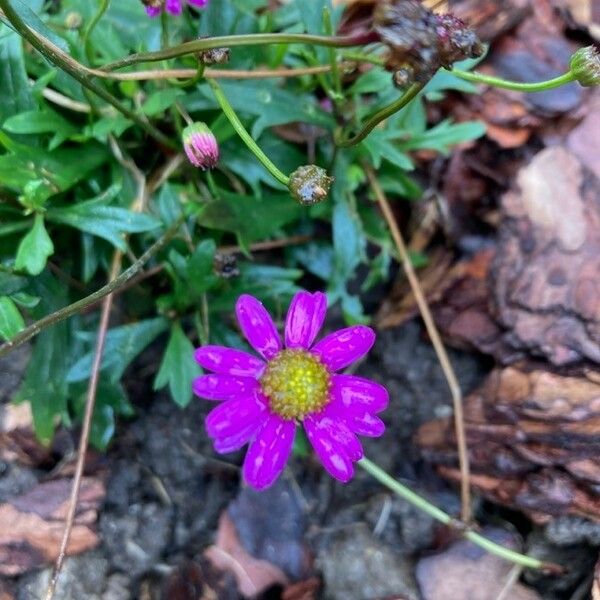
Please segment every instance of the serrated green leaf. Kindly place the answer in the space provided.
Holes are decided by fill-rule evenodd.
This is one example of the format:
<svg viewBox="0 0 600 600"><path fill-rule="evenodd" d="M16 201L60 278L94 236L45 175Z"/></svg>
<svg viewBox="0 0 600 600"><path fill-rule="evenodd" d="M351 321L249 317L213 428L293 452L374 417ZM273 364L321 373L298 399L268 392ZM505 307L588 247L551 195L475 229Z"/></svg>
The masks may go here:
<svg viewBox="0 0 600 600"><path fill-rule="evenodd" d="M54 208L47 211L46 215L48 220L70 226L104 239L108 241L121 250L126 250L126 245L122 236L123 232L132 233L138 233L152 230L160 226L159 220L147 214L137 213L119 207L107 206L120 190L120 186L114 185L98 197L63 208Z"/></svg>
<svg viewBox="0 0 600 600"><path fill-rule="evenodd" d="M194 359L194 347L183 331L180 325L177 323L172 326L171 333L160 367L154 382L154 389L158 390L168 385L170 393L174 401L182 408L188 405L192 397L192 380L202 372Z"/></svg>
<svg viewBox="0 0 600 600"><path fill-rule="evenodd" d="M14 115L6 120L3 125L4 129L12 133L23 134L53 133L54 137L50 146L51 150L55 148L61 143L77 132L77 128L63 118L57 113L49 109L45 109L40 111L27 111Z"/></svg>
<svg viewBox="0 0 600 600"><path fill-rule="evenodd" d="M9 340L25 327L25 324L23 318L13 300L6 296L0 296L0 336L5 340Z"/></svg>
<svg viewBox="0 0 600 600"><path fill-rule="evenodd" d="M107 333L101 368L101 372L106 374L112 382L118 381L127 367L133 359L161 333L167 328L168 324L165 318L160 317L139 322L134 324L113 328ZM71 382L81 381L89 377L96 350L92 350L83 356L72 365L67 374L66 381ZM79 334L79 337L92 343L96 336L96 332L91 333Z"/></svg>
<svg viewBox="0 0 600 600"><path fill-rule="evenodd" d="M461 143L474 140L486 133L486 127L484 123L479 121L471 121L455 124L448 120L444 120L434 127L422 133L413 136L408 140L399 143L400 148L404 150L425 149L429 149L437 151L444 154L448 154L452 146Z"/></svg>
<svg viewBox="0 0 600 600"><path fill-rule="evenodd" d="M24 236L19 245L15 261L15 269L19 271L24 271L32 275L37 275L42 272L46 265L47 260L54 252L54 246L45 228L43 216L38 212L34 218L34 223L32 229Z"/></svg>

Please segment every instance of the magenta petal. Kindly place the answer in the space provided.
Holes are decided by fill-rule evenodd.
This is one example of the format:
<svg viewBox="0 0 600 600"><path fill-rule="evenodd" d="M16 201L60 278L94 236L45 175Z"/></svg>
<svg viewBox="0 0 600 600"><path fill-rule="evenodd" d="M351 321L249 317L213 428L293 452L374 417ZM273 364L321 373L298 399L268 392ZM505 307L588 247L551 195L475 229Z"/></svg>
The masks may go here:
<svg viewBox="0 0 600 600"><path fill-rule="evenodd" d="M206 6L208 4L208 0L187 0L189 5L190 4L201 8Z"/></svg>
<svg viewBox="0 0 600 600"><path fill-rule="evenodd" d="M325 412L317 415L311 415L307 417L314 427L325 432L345 453L353 462L360 460L364 455L362 446L356 435L352 433L342 420L330 417Z"/></svg>
<svg viewBox="0 0 600 600"><path fill-rule="evenodd" d="M145 7L146 12L150 17L154 17L158 16L161 12L161 8L159 7L154 7L149 6Z"/></svg>
<svg viewBox="0 0 600 600"><path fill-rule="evenodd" d="M255 378L217 374L210 374L196 378L193 382L193 390L195 394L203 398L211 400L226 400L233 399L240 396L247 396L252 394L258 387L258 382Z"/></svg>
<svg viewBox="0 0 600 600"><path fill-rule="evenodd" d="M327 307L327 300L326 295L320 292L313 294L307 292L301 291L294 296L288 310L285 328L285 337L286 347L291 348L299 347L307 349L311 346L321 327L325 318Z"/></svg>
<svg viewBox="0 0 600 600"><path fill-rule="evenodd" d="M249 485L258 490L264 489L273 484L284 468L291 451L295 434L295 422L291 420L285 420L276 415L271 415L250 445L243 464L243 471L244 479Z"/></svg>
<svg viewBox="0 0 600 600"><path fill-rule="evenodd" d="M256 378L260 376L264 370L265 366L264 362L258 358L242 351L221 346L214 346L208 345L200 348L195 351L195 360L204 368L218 373L246 377L252 377Z"/></svg>
<svg viewBox="0 0 600 600"><path fill-rule="evenodd" d="M165 6L167 11L173 15L177 15L181 14L182 10L182 0L166 0Z"/></svg>
<svg viewBox="0 0 600 600"><path fill-rule="evenodd" d="M379 437L385 432L385 425L380 418L367 412L362 414L357 414L350 412L345 417L345 421L349 429L356 434L369 437Z"/></svg>
<svg viewBox="0 0 600 600"><path fill-rule="evenodd" d="M334 375L332 378L332 387L331 392L332 396L342 404L346 409L361 413L366 412L376 413L382 411L387 407L389 400L389 395L385 387L375 382L368 379L356 376L344 375Z"/></svg>
<svg viewBox="0 0 600 600"><path fill-rule="evenodd" d="M222 454L233 452L238 450L252 439L256 433L263 425L266 418L266 413L262 413L258 419L251 422L246 426L238 431L234 434L228 437L218 438L213 441L215 451Z"/></svg>
<svg viewBox="0 0 600 600"><path fill-rule="evenodd" d="M320 420L310 415L305 417L303 422L306 433L309 440L325 469L334 477L340 481L346 483L351 479L354 473L354 469L352 461L345 451L342 445L334 440L330 435L331 427L326 420Z"/></svg>
<svg viewBox="0 0 600 600"><path fill-rule="evenodd" d="M336 371L344 368L362 357L370 350L375 340L375 333L371 328L361 325L356 325L331 333L316 344L311 351L314 354L319 356L324 364L332 371Z"/></svg>
<svg viewBox="0 0 600 600"><path fill-rule="evenodd" d="M208 414L205 421L206 431L210 437L219 439L226 438L236 435L251 424L258 420L263 416L267 409L267 404L261 395L255 393L245 397L241 397L221 403Z"/></svg>
<svg viewBox="0 0 600 600"><path fill-rule="evenodd" d="M282 348L281 340L276 328L269 314L260 301L252 296L245 294L238 299L236 306L236 312L239 324L246 338L254 349L267 359L273 358Z"/></svg>

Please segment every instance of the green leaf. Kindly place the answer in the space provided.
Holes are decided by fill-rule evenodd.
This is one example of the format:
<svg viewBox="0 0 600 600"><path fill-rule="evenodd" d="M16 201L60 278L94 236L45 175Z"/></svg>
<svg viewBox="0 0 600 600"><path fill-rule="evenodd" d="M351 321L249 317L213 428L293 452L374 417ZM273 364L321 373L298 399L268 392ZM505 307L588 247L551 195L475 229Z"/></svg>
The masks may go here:
<svg viewBox="0 0 600 600"><path fill-rule="evenodd" d="M332 221L334 254L334 270L333 279L338 282L346 282L352 275L364 256L364 238L362 234L362 228L359 217L347 202L342 201L335 204Z"/></svg>
<svg viewBox="0 0 600 600"><path fill-rule="evenodd" d="M62 321L43 331L36 337L22 386L17 395L16 401L29 401L32 409L34 429L39 440L46 444L51 441L56 423L61 416L66 414L67 407L68 387L66 380L66 374L71 354L77 351L70 335L70 321ZM34 280L34 293L42 299L40 303L32 313L33 318L38 318L57 310L68 302L66 286L54 279L47 271Z"/></svg>
<svg viewBox="0 0 600 600"><path fill-rule="evenodd" d="M172 106L173 106L178 97L180 97L186 94L182 89L171 87L150 94L142 106L142 111L149 116L154 116L163 112Z"/></svg>
<svg viewBox="0 0 600 600"><path fill-rule="evenodd" d="M23 318L13 300L6 296L0 296L0 336L5 340L9 340L25 327L25 324Z"/></svg>
<svg viewBox="0 0 600 600"><path fill-rule="evenodd" d="M388 132L381 130L375 130L361 143L368 151L371 157L374 168L379 168L383 159L387 160L404 171L413 170L414 166L409 156L399 150L394 143L390 141Z"/></svg>
<svg viewBox="0 0 600 600"><path fill-rule="evenodd" d="M38 0L30 0L26 1L20 0L13 0L12 5L13 8L27 25L27 26L35 31L44 38L46 38L65 52L69 53L69 47L65 40L56 34L53 30L46 26L44 22L38 17L34 10L40 10L42 3Z"/></svg>
<svg viewBox="0 0 600 600"><path fill-rule="evenodd" d="M21 38L17 33L10 30L4 25L0 23L0 88L2 96L0 103L0 125L6 118L23 111L32 108L34 104L24 64Z"/></svg>
<svg viewBox="0 0 600 600"><path fill-rule="evenodd" d="M205 206L199 220L204 227L236 233L241 244L244 245L256 240L263 239L277 232L280 227L299 218L306 210L293 201L289 194L281 195L266 195L260 198L223 192L218 200L209 201Z"/></svg>
<svg viewBox="0 0 600 600"><path fill-rule="evenodd" d="M54 252L54 246L44 226L44 218L40 213L36 213L32 229L24 236L19 245L15 261L15 269L26 272L32 275L37 275L42 272L46 265L47 260Z"/></svg>
<svg viewBox="0 0 600 600"><path fill-rule="evenodd" d="M50 221L64 224L105 239L121 250L126 250L126 244L122 236L123 232L134 233L149 231L160 226L160 220L146 214L136 213L120 207L107 206L120 191L120 186L114 185L98 197L63 208L54 208L47 211L47 217Z"/></svg>
<svg viewBox="0 0 600 600"><path fill-rule="evenodd" d="M39 181L39 189L36 193L36 202L42 203L51 196L68 190L77 183L87 177L90 172L105 162L109 156L106 148L95 143L89 143L76 148L60 149L49 151L36 147L18 143L0 130L0 144L6 147L10 153L0 156L0 182L6 187L20 193L28 193L28 186Z"/></svg>
<svg viewBox="0 0 600 600"><path fill-rule="evenodd" d="M131 361L161 333L167 328L168 323L164 318L160 317L139 322L134 324L113 328L107 334L101 367L101 371L107 375L113 383L118 381ZM95 348L74 363L69 370L66 378L67 382L77 382L89 378L95 354ZM80 333L79 337L93 345L98 332L94 331L89 333Z"/></svg>
<svg viewBox="0 0 600 600"><path fill-rule="evenodd" d="M12 133L25 134L54 133L54 137L50 145L50 149L54 149L61 143L77 132L77 128L70 123L58 114L48 108L40 111L28 111L20 113L9 118L3 124L4 129Z"/></svg>
<svg viewBox="0 0 600 600"><path fill-rule="evenodd" d="M192 398L192 380L202 372L194 359L194 347L183 331L178 322L172 326L170 338L158 373L154 382L154 390L161 389L168 385L173 400L182 408L188 405Z"/></svg>
<svg viewBox="0 0 600 600"><path fill-rule="evenodd" d="M444 120L434 127L420 134L414 135L408 140L400 143L400 147L404 150L423 149L431 149L447 155L453 145L476 139L485 134L486 130L485 124L479 121L471 121L455 124L448 120Z"/></svg>
<svg viewBox="0 0 600 600"><path fill-rule="evenodd" d="M11 295L21 290L26 287L28 282L27 278L22 276L4 272L5 271L0 271L0 295Z"/></svg>

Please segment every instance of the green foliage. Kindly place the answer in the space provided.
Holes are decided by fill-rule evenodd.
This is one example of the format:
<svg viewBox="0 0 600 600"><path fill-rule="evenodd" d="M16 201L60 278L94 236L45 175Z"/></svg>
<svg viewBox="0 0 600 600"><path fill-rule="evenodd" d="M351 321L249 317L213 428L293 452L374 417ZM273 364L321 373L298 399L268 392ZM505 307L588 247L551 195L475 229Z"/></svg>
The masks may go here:
<svg viewBox="0 0 600 600"><path fill-rule="evenodd" d="M180 408L192 400L191 383L201 371L193 359L193 348L205 342L245 347L231 314L240 293L256 294L280 320L291 296L305 283L328 291L330 305L337 303L347 323L368 322L360 294L388 280L393 250L387 228L370 196L364 171L365 162L377 169L381 186L393 200L419 201L424 172L413 154L422 149L446 154L453 146L484 134L481 123L428 122L426 103L439 100L448 89L472 93L475 87L446 72L437 74L415 101L377 128L357 147L334 151L334 134L341 124L354 133L369 115L399 97L387 72L377 66L346 78L340 99L331 73L282 78L221 80L222 89L248 131L279 169L286 174L312 162L326 168L335 179L328 202L308 208L299 206L244 145L220 110L209 85L202 80L182 88L163 78L119 82L94 78L104 89L179 145L186 118L208 123L220 143L220 166L208 174L179 162L173 150L154 140L134 122L24 45L16 32L0 23L0 337L11 340L26 325L92 293L108 282L114 251L122 252L124 269L145 252L182 214L186 219L175 237L147 264L133 286L118 293L105 341L91 440L100 449L108 445L119 420L134 412L121 381L126 371L136 378L146 348L155 372L154 389L166 389ZM96 67L134 52L152 51L204 36L283 32L324 34L323 9L330 9L333 23L339 22L342 7L333 8L330 0L294 0L267 11L268 0L212 0L204 10L186 9L181 17L148 19L140 0L115 0L85 40L87 28L99 9L97 0L11 0L11 4L29 27L80 62ZM31 402L37 436L49 443L58 424L75 422L83 415L98 333L98 304L76 317L51 326L35 338L27 372L17 400ZM231 63L220 68L242 69L307 67L330 62L330 50L295 43L231 48ZM196 68L195 58L186 56L138 66L134 69ZM219 269L223 251L238 257L232 273ZM264 253L252 245L267 242L281 247Z"/></svg>

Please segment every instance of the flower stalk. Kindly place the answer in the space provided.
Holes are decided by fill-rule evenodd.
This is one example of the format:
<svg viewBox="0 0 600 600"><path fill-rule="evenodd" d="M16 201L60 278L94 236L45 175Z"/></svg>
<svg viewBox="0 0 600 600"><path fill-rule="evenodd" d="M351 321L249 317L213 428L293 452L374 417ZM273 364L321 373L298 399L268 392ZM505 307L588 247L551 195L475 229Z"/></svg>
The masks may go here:
<svg viewBox="0 0 600 600"><path fill-rule="evenodd" d="M400 98L381 109L372 115L357 134L348 139L340 139L336 140L336 146L343 148L350 147L359 143L367 137L375 127L410 103L418 94L423 89L424 85L420 83L415 83L409 87L406 91Z"/></svg>
<svg viewBox="0 0 600 600"><path fill-rule="evenodd" d="M553 89L572 82L576 79L575 75L570 71L552 79L539 82L532 82L528 83L512 81L492 76L489 76L479 72L472 72L454 68L448 72L464 80L510 90L524 92L539 92Z"/></svg>
<svg viewBox="0 0 600 600"><path fill-rule="evenodd" d="M212 89L221 109L239 136L244 142L249 149L270 173L275 179L287 187L289 184L289 177L279 170L258 145L242 124L237 114L229 102L218 83L213 79L207 79L208 82Z"/></svg>
<svg viewBox="0 0 600 600"><path fill-rule="evenodd" d="M378 466L364 456L357 464L383 485L389 489L395 494L412 504L417 508L443 524L451 527L460 532L462 536L488 552L520 566L528 568L546 571L552 573L557 573L563 570L559 565L544 562L534 557L526 555L504 547L484 537L456 520L445 512L399 482Z"/></svg>

